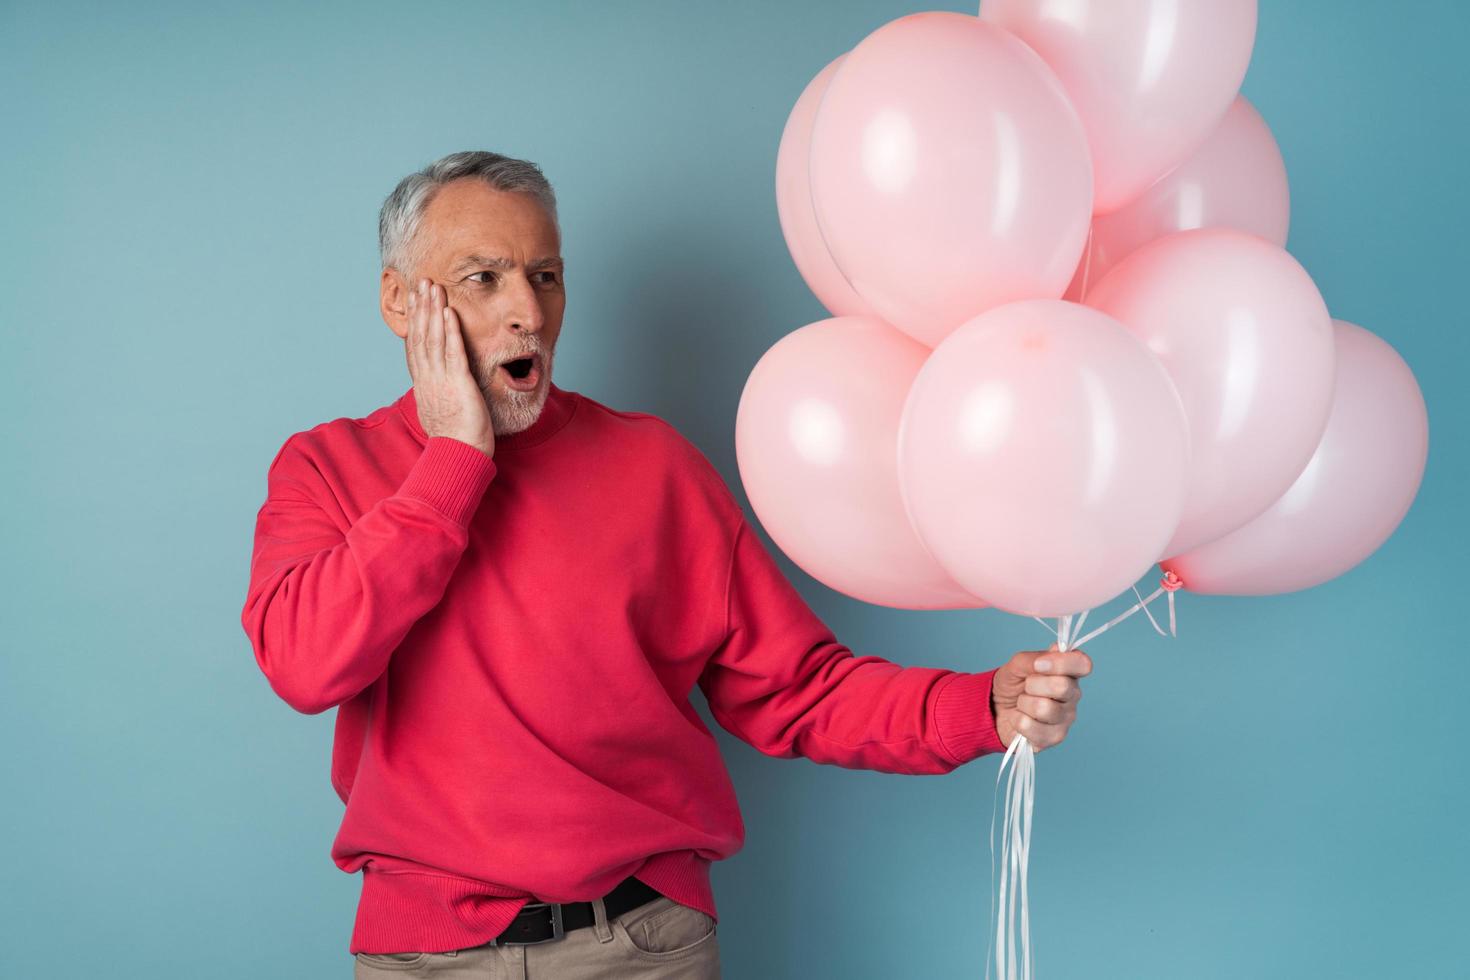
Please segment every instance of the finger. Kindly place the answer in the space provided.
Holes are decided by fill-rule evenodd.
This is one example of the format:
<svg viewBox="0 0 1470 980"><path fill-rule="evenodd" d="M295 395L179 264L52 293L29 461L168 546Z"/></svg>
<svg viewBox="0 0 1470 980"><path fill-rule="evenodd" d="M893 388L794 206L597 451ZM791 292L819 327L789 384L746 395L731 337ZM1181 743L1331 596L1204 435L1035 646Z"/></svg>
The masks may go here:
<svg viewBox="0 0 1470 980"><path fill-rule="evenodd" d="M1023 678L1036 672L1035 664L1039 658L1047 658L1056 656L1054 647L1052 651L1044 651L1025 650L1015 653L1004 666L1011 672Z"/></svg>
<svg viewBox="0 0 1470 980"><path fill-rule="evenodd" d="M405 357L411 376L414 369L412 353L414 304L413 291L409 290L407 295L406 304L407 313L406 318L406 328L404 338L404 347Z"/></svg>
<svg viewBox="0 0 1470 980"><path fill-rule="evenodd" d="M428 280L419 280L411 294L411 307L410 328L414 347L421 356L426 337L426 316L428 307L426 286Z"/></svg>
<svg viewBox="0 0 1470 980"><path fill-rule="evenodd" d="M1030 674L1024 682L1023 689L1024 693L1050 698L1064 702L1080 700L1082 690L1077 680L1069 676L1044 674Z"/></svg>
<svg viewBox="0 0 1470 980"><path fill-rule="evenodd" d="M431 368L438 370L443 369L444 343L444 330L443 299L441 287L437 283L430 286L426 323L425 354Z"/></svg>
<svg viewBox="0 0 1470 980"><path fill-rule="evenodd" d="M1025 715L1045 724L1059 724L1066 720L1070 706L1049 698L1023 694L1017 698L1016 708Z"/></svg>
<svg viewBox="0 0 1470 980"><path fill-rule="evenodd" d="M451 306L444 307L444 324L445 340L444 347L446 368L455 373L468 372L468 358L461 330L461 325L456 311Z"/></svg>
<svg viewBox="0 0 1470 980"><path fill-rule="evenodd" d="M1022 715L1017 725L1017 731L1025 736L1037 751L1060 743L1066 736L1068 725L1054 725L1042 723L1026 715Z"/></svg>
<svg viewBox="0 0 1470 980"><path fill-rule="evenodd" d="M1091 673L1092 665L1090 657L1081 650L1071 650L1063 652L1050 652L1036 660L1033 666L1037 672L1054 675L1065 675L1077 677L1085 676Z"/></svg>
<svg viewBox="0 0 1470 980"><path fill-rule="evenodd" d="M1056 675L1037 673L1030 673L1023 682L1022 689L1024 693L1061 700L1066 699L1078 683L1076 679L1063 675Z"/></svg>
<svg viewBox="0 0 1470 980"><path fill-rule="evenodd" d="M415 380L419 377L422 360L421 354L422 340L422 282L417 282L408 291L408 330L405 339L406 357L411 375Z"/></svg>

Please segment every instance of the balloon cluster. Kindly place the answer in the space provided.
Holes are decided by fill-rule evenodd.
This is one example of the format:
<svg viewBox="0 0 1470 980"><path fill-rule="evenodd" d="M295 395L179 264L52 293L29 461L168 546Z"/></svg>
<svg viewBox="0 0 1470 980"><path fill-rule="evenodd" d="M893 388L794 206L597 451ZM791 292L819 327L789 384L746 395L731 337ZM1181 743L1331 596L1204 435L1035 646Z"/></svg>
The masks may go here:
<svg viewBox="0 0 1470 980"><path fill-rule="evenodd" d="M884 24L820 71L800 95L782 133L775 174L780 227L800 274L833 317L791 331L757 362L742 393L736 424L738 468L753 508L776 544L819 581L867 603L918 609L992 607L1035 616L1070 616L1126 591L1156 563L1194 593L1263 594L1304 589L1346 572L1382 544L1409 510L1428 454L1426 407L1411 371L1389 345L1361 327L1332 318L1311 277L1285 249L1289 202L1284 162L1265 121L1239 93L1256 34L1255 0L1194 0L1184 5L1105 0L986 0L977 15L919 12Z"/></svg>

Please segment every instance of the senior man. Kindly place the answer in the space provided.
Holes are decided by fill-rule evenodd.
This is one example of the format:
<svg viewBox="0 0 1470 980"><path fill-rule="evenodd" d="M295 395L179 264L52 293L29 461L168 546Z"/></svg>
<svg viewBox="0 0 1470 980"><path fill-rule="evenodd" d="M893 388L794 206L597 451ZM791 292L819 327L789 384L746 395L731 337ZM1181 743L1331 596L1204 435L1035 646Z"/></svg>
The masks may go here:
<svg viewBox="0 0 1470 980"><path fill-rule="evenodd" d="M745 828L717 743L689 700L697 683L719 725L768 756L894 773L939 774L1006 747L1019 731L1042 750L1065 738L1091 661L1084 652L1024 651L983 674L898 664L842 646L779 571L720 475L697 448L657 415L614 409L550 380L566 302L555 195L535 164L483 151L452 154L403 179L380 212L380 313L404 346L411 387L366 417L329 420L288 438L268 468L267 497L258 514L243 625L272 690L303 714L337 708L330 780L347 807L330 853L343 872L364 872L351 946L359 978L411 971L510 978L719 977L711 864L740 850Z"/></svg>

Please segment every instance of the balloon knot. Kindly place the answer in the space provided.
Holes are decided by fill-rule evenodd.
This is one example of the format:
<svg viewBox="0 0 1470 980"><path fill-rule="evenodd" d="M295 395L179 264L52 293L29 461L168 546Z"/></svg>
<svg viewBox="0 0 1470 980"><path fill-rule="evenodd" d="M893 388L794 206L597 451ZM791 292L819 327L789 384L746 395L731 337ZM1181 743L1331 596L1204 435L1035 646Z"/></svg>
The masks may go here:
<svg viewBox="0 0 1470 980"><path fill-rule="evenodd" d="M1172 571L1166 571L1161 579L1160 584L1163 589L1168 592L1174 592L1182 588L1184 583L1180 577Z"/></svg>

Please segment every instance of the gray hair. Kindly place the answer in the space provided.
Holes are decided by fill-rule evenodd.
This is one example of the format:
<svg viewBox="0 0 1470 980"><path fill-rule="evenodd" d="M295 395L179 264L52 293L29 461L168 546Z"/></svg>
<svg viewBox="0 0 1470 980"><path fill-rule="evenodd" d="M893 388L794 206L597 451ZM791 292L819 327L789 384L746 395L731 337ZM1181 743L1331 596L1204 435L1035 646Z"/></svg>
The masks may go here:
<svg viewBox="0 0 1470 980"><path fill-rule="evenodd" d="M384 202L379 217L379 241L381 261L384 268L394 268L405 274L410 273L417 260L414 247L420 221L435 191L447 182L466 177L481 179L497 190L531 193L544 208L554 223L558 222L554 191L538 166L531 162L486 151L464 151L446 155L402 179Z"/></svg>

